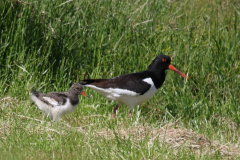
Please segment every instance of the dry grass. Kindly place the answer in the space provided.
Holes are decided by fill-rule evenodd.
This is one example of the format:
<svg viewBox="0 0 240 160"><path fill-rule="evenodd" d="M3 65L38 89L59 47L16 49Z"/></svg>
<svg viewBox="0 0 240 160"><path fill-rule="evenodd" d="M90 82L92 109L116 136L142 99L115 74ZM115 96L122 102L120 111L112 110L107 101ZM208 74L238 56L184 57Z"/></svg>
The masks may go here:
<svg viewBox="0 0 240 160"><path fill-rule="evenodd" d="M131 125L126 125L122 119L117 125L116 124L114 129L110 129L106 127L102 128L97 127L99 122L89 124L86 120L78 127L73 127L66 122L61 120L56 124L52 124L48 122L34 118L9 112L8 116L12 116L14 120L17 117L29 124L23 129L27 132L33 132L37 134L41 134L48 133L48 134L55 133L62 136L66 135L70 130L76 131L82 134L88 135L109 141L117 139L115 138L125 140L127 139L136 144L141 141L148 141L147 144L158 143L161 145L159 146L165 145L173 149L177 152L183 148L196 153L202 156L205 155L214 155L215 153L219 153L225 158L234 158L239 156L240 152L239 142L235 143L228 143L224 144L217 140L212 140L208 139L205 135L197 133L191 130L178 125L177 126L179 119L173 123L169 123L162 126L152 126L146 123L145 124L139 123L134 123ZM9 121L4 121L6 122L1 122L0 129L0 137L5 141L11 132L11 127L13 127ZM10 109L17 101L10 97L6 97L0 100L1 104L4 107L1 109ZM100 115L94 115L93 117L105 117ZM236 128L235 124L231 124L232 128ZM81 119L89 119L90 118L85 116Z"/></svg>
<svg viewBox="0 0 240 160"><path fill-rule="evenodd" d="M0 100L0 104L2 107L2 108L6 106L11 107L14 105L16 105L17 102L16 99L15 99L11 97L5 97L1 99Z"/></svg>
<svg viewBox="0 0 240 160"><path fill-rule="evenodd" d="M205 135L197 133L191 130L178 125L177 120L173 123L169 123L162 126L152 126L146 123L145 124L139 123L138 124L134 123L131 125L127 125L120 121L118 125L115 125L115 129L110 129L106 127L102 128L97 127L98 123L84 124L85 127L81 127L83 124L79 127L73 127L62 120L57 123L52 123L37 119L14 113L12 113L15 118L19 117L24 123L28 123L24 129L26 133L43 134L41 135L47 134L49 138L47 140L52 141L51 135L56 134L62 136L66 136L70 130L79 132L80 134L87 135L92 135L86 137L95 137L98 139L110 141L115 141L116 139L125 140L130 140L132 143L137 144L140 142L147 140L147 144L159 143L160 146L166 146L172 148L176 154L183 149L188 150L195 153L200 156L209 155L214 155L215 153L219 153L225 158L235 158L239 156L240 152L239 142L235 143L229 143L225 144L217 140L212 140L208 139ZM9 121L1 122L0 131L0 136L5 141L10 134L13 127ZM91 127L88 126L91 125Z"/></svg>
<svg viewBox="0 0 240 160"><path fill-rule="evenodd" d="M114 130L103 130L99 132L94 132L97 134L109 140L115 139L117 137L123 139L129 139L134 142L144 140L147 136L149 139L149 143L152 143L154 141L158 141L162 145L166 145L174 149L177 151L182 148L187 148L192 150L199 154L204 155L209 154L213 154L216 152L220 152L223 157L228 158L237 157L240 153L240 148L238 143L234 144L231 143L223 144L216 140L211 141L202 134L195 133L191 130L175 125L175 123L170 123L162 127L153 127L140 124L138 126L134 126L127 128L123 126L119 127Z"/></svg>

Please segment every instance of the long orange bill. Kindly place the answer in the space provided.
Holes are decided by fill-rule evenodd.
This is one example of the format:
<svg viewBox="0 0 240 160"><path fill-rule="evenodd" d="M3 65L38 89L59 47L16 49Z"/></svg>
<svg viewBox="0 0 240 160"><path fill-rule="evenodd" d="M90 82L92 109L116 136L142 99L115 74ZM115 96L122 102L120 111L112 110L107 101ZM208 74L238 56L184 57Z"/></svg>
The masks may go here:
<svg viewBox="0 0 240 160"><path fill-rule="evenodd" d="M90 98L89 94L88 96L84 91L79 92L84 96L86 96L86 97Z"/></svg>
<svg viewBox="0 0 240 160"><path fill-rule="evenodd" d="M189 77L180 71L175 68L171 63L169 66L169 69L173 70L175 72L181 76L187 79L189 79Z"/></svg>

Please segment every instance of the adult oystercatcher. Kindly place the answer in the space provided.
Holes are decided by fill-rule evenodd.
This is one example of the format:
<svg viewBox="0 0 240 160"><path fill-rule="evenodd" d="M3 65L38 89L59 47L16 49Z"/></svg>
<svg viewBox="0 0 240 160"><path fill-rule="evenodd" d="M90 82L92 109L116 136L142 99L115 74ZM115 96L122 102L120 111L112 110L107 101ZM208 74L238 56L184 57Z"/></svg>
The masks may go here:
<svg viewBox="0 0 240 160"><path fill-rule="evenodd" d="M151 63L146 71L136 73L132 73L123 75L109 79L88 79L78 82L84 86L89 87L101 94L106 98L110 100L118 101L118 105L114 108L113 117L114 118L117 110L120 105L123 104L127 105L130 109L128 116L130 117L132 113L134 106L135 106L148 100L154 95L161 86L165 80L165 70L170 69L183 77L188 79L188 76L187 76L175 68L171 63L171 59L169 56L160 54Z"/></svg>
<svg viewBox="0 0 240 160"><path fill-rule="evenodd" d="M45 113L50 117L52 121L57 121L60 117L61 116L71 112L76 108L79 102L79 98L78 95L82 95L88 97L89 97L83 90L83 89L82 85L78 83L74 83L69 90L69 92L53 92L46 94L41 93L40 91L36 91L35 89L32 89L31 99L34 101L40 110Z"/></svg>

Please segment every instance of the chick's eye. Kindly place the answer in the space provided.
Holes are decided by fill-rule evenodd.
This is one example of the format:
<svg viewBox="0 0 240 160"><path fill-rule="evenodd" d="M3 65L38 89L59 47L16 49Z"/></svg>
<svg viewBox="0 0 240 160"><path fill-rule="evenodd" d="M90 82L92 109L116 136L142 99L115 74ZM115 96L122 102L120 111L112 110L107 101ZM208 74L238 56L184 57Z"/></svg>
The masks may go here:
<svg viewBox="0 0 240 160"><path fill-rule="evenodd" d="M162 59L162 62L166 62L166 59Z"/></svg>

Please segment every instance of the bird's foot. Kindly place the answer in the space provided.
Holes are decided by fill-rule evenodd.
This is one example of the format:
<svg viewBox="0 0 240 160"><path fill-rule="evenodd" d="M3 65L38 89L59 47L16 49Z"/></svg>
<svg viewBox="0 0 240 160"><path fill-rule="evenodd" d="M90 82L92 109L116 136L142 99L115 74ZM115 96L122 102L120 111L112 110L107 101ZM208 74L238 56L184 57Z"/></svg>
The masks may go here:
<svg viewBox="0 0 240 160"><path fill-rule="evenodd" d="M130 111L128 115L129 119L131 117L132 113L132 111Z"/></svg>
<svg viewBox="0 0 240 160"><path fill-rule="evenodd" d="M114 112L112 116L114 117L112 118L115 118L116 112L118 109L119 108L119 104L114 108Z"/></svg>
<svg viewBox="0 0 240 160"><path fill-rule="evenodd" d="M114 120L115 117L115 114L113 112L112 116Z"/></svg>

